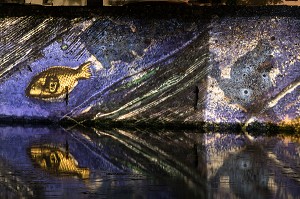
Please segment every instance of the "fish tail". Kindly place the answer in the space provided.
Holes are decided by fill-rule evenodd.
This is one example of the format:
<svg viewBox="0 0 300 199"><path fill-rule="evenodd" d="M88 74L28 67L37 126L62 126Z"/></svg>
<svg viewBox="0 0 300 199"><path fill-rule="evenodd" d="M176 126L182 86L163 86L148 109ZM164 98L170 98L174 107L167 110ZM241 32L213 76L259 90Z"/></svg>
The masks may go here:
<svg viewBox="0 0 300 199"><path fill-rule="evenodd" d="M86 62L79 66L79 68L77 69L79 73L79 78L85 79L89 79L90 78L92 74L90 68L91 62Z"/></svg>

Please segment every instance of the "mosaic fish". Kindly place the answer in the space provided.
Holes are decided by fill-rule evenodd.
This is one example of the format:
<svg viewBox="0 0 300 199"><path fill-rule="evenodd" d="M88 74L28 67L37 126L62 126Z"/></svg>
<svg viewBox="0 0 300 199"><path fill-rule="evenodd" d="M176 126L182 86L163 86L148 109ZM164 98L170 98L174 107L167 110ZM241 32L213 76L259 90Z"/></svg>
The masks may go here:
<svg viewBox="0 0 300 199"><path fill-rule="evenodd" d="M76 86L78 84L78 80L88 79L91 77L91 73L90 68L91 62L86 62L78 67L76 70L70 67L62 66L55 66L51 67L35 76L33 78L26 89L26 96L48 101L53 101L61 99L68 95Z"/></svg>
<svg viewBox="0 0 300 199"><path fill-rule="evenodd" d="M74 157L70 154L59 148L47 146L35 146L30 148L30 155L35 164L36 164L43 169L51 173L59 174L63 174L76 175L82 178L88 178L90 172L88 168L82 168L78 167L78 164Z"/></svg>

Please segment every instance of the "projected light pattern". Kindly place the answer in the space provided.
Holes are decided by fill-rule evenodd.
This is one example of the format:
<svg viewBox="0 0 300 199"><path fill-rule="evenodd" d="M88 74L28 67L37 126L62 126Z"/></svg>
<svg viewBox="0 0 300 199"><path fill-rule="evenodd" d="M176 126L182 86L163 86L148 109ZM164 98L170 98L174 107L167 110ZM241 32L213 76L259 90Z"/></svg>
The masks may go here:
<svg viewBox="0 0 300 199"><path fill-rule="evenodd" d="M81 65L76 69L71 68L63 66L55 66L51 67L34 77L26 89L26 95L29 97L37 98L37 99L53 101L58 100L62 98L66 98L78 83L78 80L85 79L89 79L91 75L90 69L89 68L91 63L88 62Z"/></svg>
<svg viewBox="0 0 300 199"><path fill-rule="evenodd" d="M300 61L298 53L300 49L299 42L300 38L298 32L300 21L295 18L261 17L244 18L227 18L214 21L211 32L210 43L210 50L213 69L209 77L206 117L206 121L235 122L246 122L250 117L255 117L259 120L281 121L286 116L293 118L299 117L300 109L299 100L294 96L299 96L300 67Z"/></svg>
<svg viewBox="0 0 300 199"><path fill-rule="evenodd" d="M66 19L68 18L38 17L7 17L0 21L1 30L0 51L1 56L0 69L0 84L1 92L0 117L41 118L60 119L69 117L81 119L114 119L118 120L131 119L141 120L155 119L173 121L245 122L252 118L262 121L278 122L287 117L291 119L299 117L299 39L299 20L291 17L226 17L207 20L199 18L188 20L173 18L156 19L151 17L142 19L126 17L121 18L113 16ZM51 71L53 66L67 66L71 71L83 63L90 63L88 79L76 83L78 79L71 84L63 84L57 75L49 78L43 76L41 83L31 83L42 85L43 89L38 91L39 98L34 91L26 88L33 79L37 80L38 75Z"/></svg>
<svg viewBox="0 0 300 199"><path fill-rule="evenodd" d="M75 158L67 151L55 147L47 146L32 146L30 149L30 155L34 163L43 169L55 175L76 175L84 179L89 178L89 176L90 172L88 168L80 168Z"/></svg>

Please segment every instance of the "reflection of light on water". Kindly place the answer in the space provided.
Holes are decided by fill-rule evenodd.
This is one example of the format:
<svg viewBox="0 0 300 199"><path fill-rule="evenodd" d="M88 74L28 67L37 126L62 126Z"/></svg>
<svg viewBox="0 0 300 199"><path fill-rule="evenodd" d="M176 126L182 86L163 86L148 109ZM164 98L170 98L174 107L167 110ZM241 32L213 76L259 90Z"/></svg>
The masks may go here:
<svg viewBox="0 0 300 199"><path fill-rule="evenodd" d="M279 168L283 171L281 172L286 175L292 179L294 179L296 181L300 182L300 176L297 172L290 168L286 166L283 162L279 160L275 154L271 152L267 152L268 159L269 157L278 167Z"/></svg>
<svg viewBox="0 0 300 199"><path fill-rule="evenodd" d="M151 156L146 153L143 152L141 147L139 144L135 144L135 143L129 140L127 140L121 139L114 135L108 133L97 131L97 134L101 135L102 134L106 135L113 138L117 140L121 143L123 144L130 149L138 153L138 154L142 154L144 156L148 159L154 162L158 162L157 158ZM176 169L172 167L172 166L165 163L161 161L159 163L161 164L162 168L166 170L169 173L173 175L178 175L180 172ZM119 133L122 134L126 135L127 134L125 131L119 130ZM153 146L154 150L156 147ZM162 152L163 154L163 151L159 151Z"/></svg>
<svg viewBox="0 0 300 199"><path fill-rule="evenodd" d="M63 177L56 175L43 175L44 171L40 169L32 167L30 160L25 152L31 168L28 178L42 180L41 186L48 195L64 196L70 190L74 193L86 193L87 198L121 191L128 187L135 189L138 185L138 191L133 190L134 194L138 193L144 196L139 189L153 191L153 178L158 179L159 183L167 183L168 189L174 185L183 195L184 191L199 193L201 189L212 198L248 198L237 194L248 194L259 195L255 198L269 198L280 195L280 198L295 198L299 182L293 179L299 179L296 169L290 166L299 160L299 156L295 155L295 147L300 146L296 143L290 144L281 143L283 139L262 137L258 139L254 138L253 143L245 142L245 135L221 134L203 134L187 131L183 132L165 131L153 132L137 130L132 131L114 129L102 131L93 131L80 128L70 132L68 140L70 144L70 148L79 162L84 162L89 165L91 172L88 179L82 180L78 178ZM15 134L16 129L8 129L1 132L2 145L11 135L14 141L24 133ZM43 141L57 145L53 140L58 139L63 142L65 136L52 136L46 137L42 137L50 140ZM101 167L96 166L104 162L98 161L103 155L110 164L109 166ZM36 138L34 133L29 143L36 143L41 137ZM154 184L159 188L165 189L165 184ZM111 169L115 164L124 170ZM10 153L14 147L4 150L4 153ZM40 150L36 149L35 154L41 154ZM270 149L273 153L265 154ZM293 170L282 170L287 167ZM293 141L286 139L286 143ZM137 168L131 172L130 168ZM146 185L149 181L150 176L151 183ZM9 158L15 158L12 154ZM47 167L45 161L43 167ZM273 152L276 147L277 153ZM198 161L195 166L194 160ZM7 135L2 133L7 131Z"/></svg>
<svg viewBox="0 0 300 199"><path fill-rule="evenodd" d="M116 133L109 131L111 132L95 131L99 135L105 135L110 137L116 140L120 143L124 145L129 151L133 151L137 154L142 156L157 166L169 175L176 178L184 181L187 186L193 190L199 189L199 184L204 185L206 179L199 173L194 170L196 169L191 169L186 163L182 162L175 156L171 153L164 150L158 145L156 145L146 140L141 137L136 135L132 132L117 129ZM143 162L136 162L135 157L132 157L135 165L130 165L130 169L134 172L140 173L139 168L147 169L148 167L147 165L143 165ZM180 137L178 142L184 142ZM204 165L203 169L207 168Z"/></svg>
<svg viewBox="0 0 300 199"><path fill-rule="evenodd" d="M22 195L25 193L31 197L33 197L33 191L30 187L25 184L23 180L22 180L18 177L10 173L9 173L8 177L6 173L2 174L1 173L0 180L0 187L2 192L3 190L2 186L7 186L13 194L17 194L19 198L26 198L26 197ZM3 195L2 196L3 198Z"/></svg>
<svg viewBox="0 0 300 199"><path fill-rule="evenodd" d="M103 186L103 181L105 180L101 177L93 177L91 180L87 181L85 181L86 186L87 186L90 191L94 191L97 190Z"/></svg>
<svg viewBox="0 0 300 199"><path fill-rule="evenodd" d="M242 159L238 159L237 163L239 168L240 169L244 170L248 170L252 169L252 164L251 160L244 157Z"/></svg>
<svg viewBox="0 0 300 199"><path fill-rule="evenodd" d="M230 186L229 182L230 184L230 180L229 176L225 175L227 176L221 176L220 179L220 183L221 187L220 188L224 190L225 188L226 191L230 191Z"/></svg>
<svg viewBox="0 0 300 199"><path fill-rule="evenodd" d="M78 163L74 157L70 154L59 149L54 147L42 146L40 147L31 147L30 149L30 153L31 157L35 163L45 170L56 174L74 174L79 176L84 179L85 178L89 178L89 176L90 172L88 168L82 168L78 167Z"/></svg>
<svg viewBox="0 0 300 199"><path fill-rule="evenodd" d="M278 186L276 182L275 181L274 176L270 176L269 179L268 184L268 188L273 192L274 196L277 191L278 190Z"/></svg>

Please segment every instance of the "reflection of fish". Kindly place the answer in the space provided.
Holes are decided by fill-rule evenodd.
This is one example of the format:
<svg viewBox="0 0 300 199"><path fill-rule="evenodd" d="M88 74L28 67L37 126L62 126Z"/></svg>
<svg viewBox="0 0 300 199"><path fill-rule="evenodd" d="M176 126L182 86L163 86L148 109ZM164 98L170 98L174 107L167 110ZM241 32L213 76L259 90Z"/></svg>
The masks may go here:
<svg viewBox="0 0 300 199"><path fill-rule="evenodd" d="M90 78L91 74L89 67L91 63L87 62L74 69L69 67L61 66L55 66L51 67L35 76L32 80L28 86L26 90L26 96L32 97L43 100L54 100L63 98L66 94L71 92L77 84L78 80Z"/></svg>
<svg viewBox="0 0 300 199"><path fill-rule="evenodd" d="M77 162L74 157L70 154L58 148L47 146L39 146L35 147L31 147L30 150L30 155L33 161L42 168L50 172L50 173L61 174L68 174L77 175L81 177L82 178L88 178L90 172L88 168L79 168Z"/></svg>

